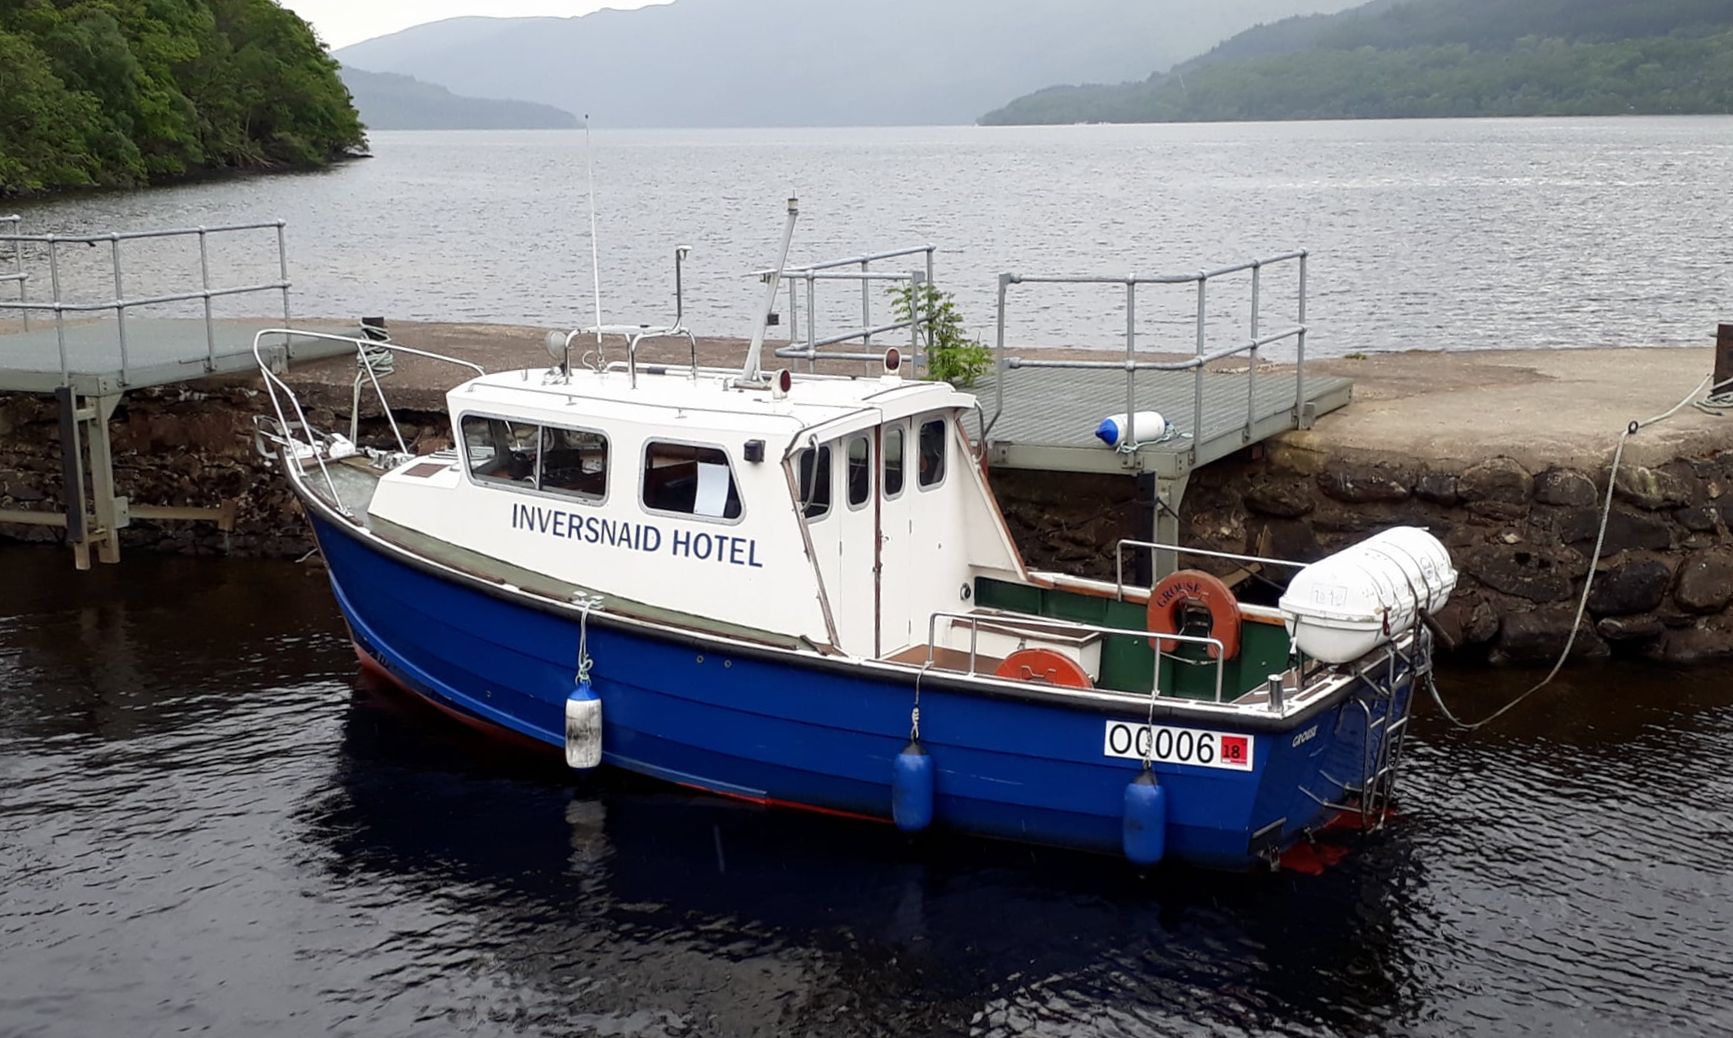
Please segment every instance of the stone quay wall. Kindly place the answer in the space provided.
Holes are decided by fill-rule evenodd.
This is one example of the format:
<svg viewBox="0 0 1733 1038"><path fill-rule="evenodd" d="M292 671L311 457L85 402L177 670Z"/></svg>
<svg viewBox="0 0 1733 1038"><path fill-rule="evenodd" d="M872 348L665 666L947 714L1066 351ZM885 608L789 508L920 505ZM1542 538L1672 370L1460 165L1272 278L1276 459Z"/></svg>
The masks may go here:
<svg viewBox="0 0 1733 1038"><path fill-rule="evenodd" d="M1195 474L1180 510L1184 542L1195 547L1310 562L1392 525L1427 527L1448 546L1461 575L1453 600L1434 620L1444 651L1508 666L1549 663L1565 649L1600 527L1607 472L1569 467L1529 468L1507 456L1464 465L1383 460L1351 460L1281 446L1215 464ZM1577 634L1574 657L1626 655L1683 663L1733 655L1733 450L1651 466L1622 465L1586 617ZM1114 579L1113 547L1120 538L1149 540L1148 511L1131 478L1006 471L992 474L1003 508L1030 565ZM1183 563L1223 572L1234 566L1188 559ZM1259 575L1280 582L1284 575L1273 571Z"/></svg>

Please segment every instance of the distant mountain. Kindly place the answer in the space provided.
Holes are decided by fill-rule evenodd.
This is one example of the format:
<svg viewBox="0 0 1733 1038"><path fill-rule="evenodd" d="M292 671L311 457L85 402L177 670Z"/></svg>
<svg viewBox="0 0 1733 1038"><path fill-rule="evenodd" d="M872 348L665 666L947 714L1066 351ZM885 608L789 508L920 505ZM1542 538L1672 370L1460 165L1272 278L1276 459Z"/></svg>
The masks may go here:
<svg viewBox="0 0 1733 1038"><path fill-rule="evenodd" d="M1733 111L1733 0L1375 0L1337 14L1294 17L1248 29L1192 60L1139 81L1107 85L1051 87L1019 98L981 118L985 124L1258 120L1327 118L1717 113Z"/></svg>
<svg viewBox="0 0 1733 1038"><path fill-rule="evenodd" d="M870 125L968 123L1003 98L1059 80L1122 80L1197 53L1252 24L1304 12L1341 10L1354 0L872 0L676 0L631 11L605 10L574 18L461 18L432 23L341 49L336 56L349 67L410 75L465 95L522 98L594 115L599 124L613 126Z"/></svg>
<svg viewBox="0 0 1733 1038"><path fill-rule="evenodd" d="M370 72L345 66L339 71L368 130L479 129L556 129L577 127L580 121L572 113L552 106L531 102L459 96L442 87L400 74Z"/></svg>

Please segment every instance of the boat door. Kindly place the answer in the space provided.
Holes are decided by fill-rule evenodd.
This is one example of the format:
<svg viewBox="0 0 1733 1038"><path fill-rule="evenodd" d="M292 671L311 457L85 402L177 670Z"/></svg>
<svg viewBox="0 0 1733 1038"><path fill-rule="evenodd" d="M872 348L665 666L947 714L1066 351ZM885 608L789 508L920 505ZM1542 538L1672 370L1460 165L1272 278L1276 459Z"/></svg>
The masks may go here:
<svg viewBox="0 0 1733 1038"><path fill-rule="evenodd" d="M862 656L877 655L877 618L876 553L878 516L874 498L875 436L870 428L802 451L797 460L798 485L808 530L839 642L839 649Z"/></svg>
<svg viewBox="0 0 1733 1038"><path fill-rule="evenodd" d="M912 605L914 598L913 570L916 564L915 543L914 495L911 488L912 422L906 418L882 424L878 430L880 464L876 491L879 516L880 544L878 601L879 605L879 655L893 653L925 639L925 630L915 633Z"/></svg>

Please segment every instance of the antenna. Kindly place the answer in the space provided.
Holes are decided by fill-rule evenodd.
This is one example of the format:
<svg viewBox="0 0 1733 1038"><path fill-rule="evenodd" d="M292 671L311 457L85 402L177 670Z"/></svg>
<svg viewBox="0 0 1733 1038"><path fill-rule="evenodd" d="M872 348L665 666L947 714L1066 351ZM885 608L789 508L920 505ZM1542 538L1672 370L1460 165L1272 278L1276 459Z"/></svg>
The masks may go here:
<svg viewBox="0 0 1733 1038"><path fill-rule="evenodd" d="M780 280L785 267L798 214L798 199L791 197L787 203L787 220L776 267L767 280L767 292L749 349L745 365L738 383L756 383L759 376L762 348L767 329L769 314L775 303Z"/></svg>
<svg viewBox="0 0 1733 1038"><path fill-rule="evenodd" d="M597 235L597 222L594 186L594 169L589 117L586 112L584 120L589 217L590 223L596 336L597 346L602 344L602 312L599 269L599 247Z"/></svg>

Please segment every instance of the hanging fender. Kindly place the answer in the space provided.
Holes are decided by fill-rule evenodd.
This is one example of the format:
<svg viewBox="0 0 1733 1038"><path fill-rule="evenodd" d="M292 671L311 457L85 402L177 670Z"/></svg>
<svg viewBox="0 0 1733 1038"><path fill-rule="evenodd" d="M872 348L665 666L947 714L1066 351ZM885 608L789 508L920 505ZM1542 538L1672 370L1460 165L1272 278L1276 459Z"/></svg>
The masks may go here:
<svg viewBox="0 0 1733 1038"><path fill-rule="evenodd" d="M1221 643L1220 651L1213 645L1209 646L1210 659L1233 660L1240 652L1242 623L1237 600L1226 584L1214 575L1198 570L1180 570L1165 578L1152 589L1148 603L1147 622L1149 630L1164 635L1177 635L1183 626L1184 612L1188 606L1200 605L1208 609L1211 619L1209 635ZM1174 652L1181 644L1176 638L1151 639L1151 645L1166 653Z"/></svg>

